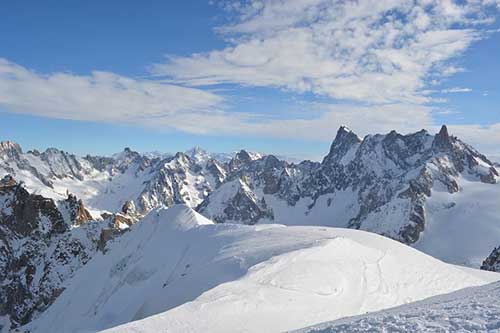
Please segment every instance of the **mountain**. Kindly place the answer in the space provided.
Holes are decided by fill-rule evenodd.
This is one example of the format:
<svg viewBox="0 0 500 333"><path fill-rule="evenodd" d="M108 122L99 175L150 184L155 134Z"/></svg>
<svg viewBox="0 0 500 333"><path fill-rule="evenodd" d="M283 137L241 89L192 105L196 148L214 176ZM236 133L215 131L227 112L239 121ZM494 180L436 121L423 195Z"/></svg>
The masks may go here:
<svg viewBox="0 0 500 333"><path fill-rule="evenodd" d="M60 326L62 331L102 329L149 317L144 327L151 327L157 319L164 326L177 328L178 323L198 312L205 319L182 329L201 330L214 323L217 313L248 314L248 319L231 314L235 319L255 325L249 316L272 322L260 311L293 313L297 319L289 328L273 322L277 329L295 329L319 322L380 309L469 286L489 282L492 275L484 275L445 264L422 254L418 250L450 263L498 271L500 192L498 165L456 137L449 135L446 126L433 136L425 131L404 135L394 132L361 137L341 126L323 162L291 163L271 155L258 155L242 150L225 160L198 148L174 154L142 154L127 148L112 156L78 156L53 148L24 152L18 144L8 141L0 142L0 331L20 326L37 332L54 331L53 325ZM396 252L379 276L377 263L387 247ZM356 292L364 282L356 280L363 276L370 281L385 281L366 288L373 292ZM290 297L299 304L317 304L318 310L310 311L296 304L289 308L284 305ZM375 235L366 236L361 230L373 232L411 246L416 250ZM379 244L376 238L402 248ZM279 300L275 309L269 299ZM63 315L72 318L62 325ZM396 281L407 281L404 289ZM216 295L233 295L226 299ZM289 316L276 322L287 322Z"/></svg>
<svg viewBox="0 0 500 333"><path fill-rule="evenodd" d="M500 272L500 246L494 248L490 255L484 260L482 264L481 269L490 271L499 272Z"/></svg>
<svg viewBox="0 0 500 333"><path fill-rule="evenodd" d="M109 328L109 332L156 332L160 329L175 332L232 332L236 330L252 332L279 332L302 327L319 322L382 309L471 286L481 285L500 279L499 274L465 268L444 263L400 243L378 235L361 231L323 227L288 227L277 225L255 225L216 224L184 205L176 205L168 209L163 208L152 210L142 221L131 226L129 231L106 245L106 253L99 252L68 282L67 287L51 306L40 316L23 328L32 332L54 332L97 331Z"/></svg>
<svg viewBox="0 0 500 333"><path fill-rule="evenodd" d="M361 138L344 126L339 129L328 153L321 163L306 161L296 164L281 160L272 155L259 155L242 150L231 157L220 158L199 148L165 157L152 158L128 149L111 157L88 156L80 157L52 148L43 152L31 151L24 154L20 146L8 141L0 144L0 176L10 174L23 183L28 190L56 200L64 200L67 191L76 195L93 215L100 216L103 212L119 213L125 205L133 208L137 220L153 209L184 203L216 222L250 224L275 223L289 225L320 225L358 229L374 232L413 246L445 261L479 268L483 261L498 244L500 208L496 199L500 196L499 167L472 147L448 133L444 125L438 134L433 135L423 130L412 134L402 135L394 131L384 135L371 135Z"/></svg>
<svg viewBox="0 0 500 333"><path fill-rule="evenodd" d="M238 198L228 199L226 188L222 186L212 192L198 209L202 213L220 222L261 223L276 223L290 225L321 225L361 229L381 234L418 248L425 252L444 260L456 263L479 267L482 261L498 243L500 236L498 228L500 209L497 200L500 195L499 176L498 169L489 159L459 139L448 134L447 129L444 125L438 134L432 135L423 130L414 134L402 135L393 131L385 135L369 135L362 139L345 127L340 128L328 154L321 163L305 162L298 164L290 164L270 156L257 160L248 160L238 155L229 163L230 173L227 178L227 183L241 178L253 194L246 193L256 202L264 202L269 212L261 215L257 220L252 216L235 221L233 212Z"/></svg>
<svg viewBox="0 0 500 333"><path fill-rule="evenodd" d="M26 324L52 304L65 288L64 283L74 275L76 271L90 260L97 250L102 232L109 227L104 223L96 222L78 199L70 193L65 200L57 201L30 193L12 177L6 176L0 182L0 287L0 316L14 326Z"/></svg>
<svg viewBox="0 0 500 333"><path fill-rule="evenodd" d="M42 153L35 151L24 153L16 143L6 142L0 146L0 175L10 174L23 183L28 190L57 200L65 197L67 191L75 194L84 201L91 211L95 211L97 215L105 211L112 212L119 212L125 203L131 201L139 212L144 214L154 207L163 206L170 206L176 203L187 203L193 207L200 203L217 181L221 181L219 173L212 176L212 171L197 164L183 153L179 153L164 159L157 158L151 159L127 148L122 152L111 157L88 156L78 157L51 147Z"/></svg>
<svg viewBox="0 0 500 333"><path fill-rule="evenodd" d="M498 301L500 297L500 281L484 286L468 288L445 295L435 296L425 300L378 312L342 319L336 321L314 325L308 328L298 330L294 333L314 333L369 332L377 332L382 327L389 327L392 332L497 332L500 328L500 305Z"/></svg>

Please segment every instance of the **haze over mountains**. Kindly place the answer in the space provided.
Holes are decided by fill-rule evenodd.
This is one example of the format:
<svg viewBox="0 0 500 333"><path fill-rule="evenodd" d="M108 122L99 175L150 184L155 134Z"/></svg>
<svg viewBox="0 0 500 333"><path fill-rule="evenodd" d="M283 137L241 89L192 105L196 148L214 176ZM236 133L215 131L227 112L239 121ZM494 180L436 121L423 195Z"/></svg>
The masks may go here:
<svg viewBox="0 0 500 333"><path fill-rule="evenodd" d="M454 266L461 265L495 271L499 268L500 224L500 166L455 136L443 126L439 133L431 134L424 130L406 136L395 132L359 137L346 127L340 127L330 149L321 162L304 161L292 163L273 156L241 151L235 154L210 154L199 148L173 154L153 153L143 154L127 149L112 156L77 156L55 149L24 152L18 144L8 141L0 142L0 251L1 301L0 314L3 328L16 327L34 332L98 331L141 319L136 323L116 331L153 331L158 325L177 331L198 331L216 327L221 331L230 329L229 317L250 331L283 331L390 307L463 288L499 280L498 275ZM298 319L286 325L280 316L291 314ZM317 307L314 315L305 314L310 309ZM353 303L338 310L347 300ZM368 231L388 238L366 233L358 230Z"/></svg>

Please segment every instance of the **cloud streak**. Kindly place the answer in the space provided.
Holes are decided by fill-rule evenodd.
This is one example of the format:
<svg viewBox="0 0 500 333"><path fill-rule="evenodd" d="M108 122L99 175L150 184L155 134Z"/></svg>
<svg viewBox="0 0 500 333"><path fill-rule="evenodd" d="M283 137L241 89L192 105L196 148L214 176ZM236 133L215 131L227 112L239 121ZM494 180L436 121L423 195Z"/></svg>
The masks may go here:
<svg viewBox="0 0 500 333"><path fill-rule="evenodd" d="M329 141L334 135L337 128L343 124L348 124L364 134L376 131L386 131L396 128L405 131L417 130L431 124L431 108L400 103L376 106L360 106L345 104L308 103L299 101L300 107L315 113L317 117L298 117L286 119L275 119L264 113L245 113L226 110L226 98L211 92L148 80L138 80L107 72L94 72L89 76L66 73L54 73L47 75L37 73L4 59L0 59L0 106L9 111L52 118L102 122L113 124L122 124L165 129L173 129L195 134L259 136L308 140Z"/></svg>
<svg viewBox="0 0 500 333"><path fill-rule="evenodd" d="M194 86L203 86L229 83L251 86L277 87L297 92L311 92L336 99L359 101L369 103L409 103L420 104L432 101L424 90L428 80L435 80L451 75L459 69L450 62L464 52L475 41L484 35L476 28L492 22L493 18L487 15L487 9L496 5L491 1L469 1L460 6L449 0L394 1L387 0L345 1L341 0L252 0L223 2L225 8L235 16L235 22L216 29L231 45L223 49L184 57L169 56L165 63L157 64L152 67L152 74L168 77L171 81Z"/></svg>
<svg viewBox="0 0 500 333"><path fill-rule="evenodd" d="M160 83L148 80L138 80L107 72L93 72L89 76L76 75L68 73L55 73L48 75L41 75L0 57L0 105L9 111L62 119L81 120L123 124L146 125L152 125L156 123L175 129L188 130L195 125L188 122L193 115L220 114L217 110L224 102L221 96L202 90Z"/></svg>

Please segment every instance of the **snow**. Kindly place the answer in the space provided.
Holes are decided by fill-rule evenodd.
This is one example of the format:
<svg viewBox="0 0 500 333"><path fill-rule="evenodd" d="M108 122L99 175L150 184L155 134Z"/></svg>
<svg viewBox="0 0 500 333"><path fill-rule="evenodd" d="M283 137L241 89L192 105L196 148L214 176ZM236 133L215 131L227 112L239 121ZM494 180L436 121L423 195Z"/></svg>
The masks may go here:
<svg viewBox="0 0 500 333"><path fill-rule="evenodd" d="M340 190L333 193L321 196L318 198L311 209L308 207L314 202L309 198L302 198L293 206L288 205L286 201L279 199L272 195L265 195L260 191L256 191L258 196L264 196L266 203L273 209L274 221L263 220L258 223L273 223L298 226L317 225L333 227L347 227L348 221L356 216L359 209L359 204L357 198L357 193L349 190L344 191Z"/></svg>
<svg viewBox="0 0 500 333"><path fill-rule="evenodd" d="M366 315L342 319L332 322L315 325L311 327L295 331L295 333L324 333L347 332L468 332L500 332L500 283L496 282L485 286L469 288L445 295L436 296L422 301Z"/></svg>
<svg viewBox="0 0 500 333"><path fill-rule="evenodd" d="M313 324L391 307L471 286L482 285L500 279L499 275L449 265L395 241L363 231L322 227L287 227L280 225L251 226L228 224L214 224L185 205L151 211L141 223L133 225L128 232L109 244L106 255L98 254L69 281L66 289L48 310L26 327L33 332L92 332L107 329L111 332L156 332L160 330L176 332L232 332L236 331L257 332L277 332L305 327Z"/></svg>
<svg viewBox="0 0 500 333"><path fill-rule="evenodd" d="M431 195L426 204L426 216L428 220L425 229L415 247L424 252L447 262L475 267L479 267L487 255L500 243L500 184L485 184L461 178L459 182L462 189L458 192L451 194L446 191L439 191L433 190Z"/></svg>
<svg viewBox="0 0 500 333"><path fill-rule="evenodd" d="M224 210L230 203L240 190L241 191L246 192L250 195L254 196L252 192L244 181L239 178L226 182L219 187L218 191L214 192L210 199L210 204L206 208L204 213L208 216L213 218L213 217L224 214ZM255 197L253 201L256 201Z"/></svg>
<svg viewBox="0 0 500 333"><path fill-rule="evenodd" d="M346 153L342 158L340 161L341 164L345 166L347 165L353 160L360 145L359 143L354 145L346 152Z"/></svg>

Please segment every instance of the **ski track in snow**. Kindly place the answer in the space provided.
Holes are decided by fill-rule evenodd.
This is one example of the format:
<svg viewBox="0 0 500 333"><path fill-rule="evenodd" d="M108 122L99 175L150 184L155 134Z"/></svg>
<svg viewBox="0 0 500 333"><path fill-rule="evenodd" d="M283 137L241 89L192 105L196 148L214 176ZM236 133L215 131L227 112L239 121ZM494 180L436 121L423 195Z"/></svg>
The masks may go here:
<svg viewBox="0 0 500 333"><path fill-rule="evenodd" d="M500 332L500 281L485 286L468 288L445 295L435 296L425 300L387 310L349 318L345 318L332 322L315 325L311 327L294 331L294 333L326 333L361 332L392 332L396 333L417 332Z"/></svg>

